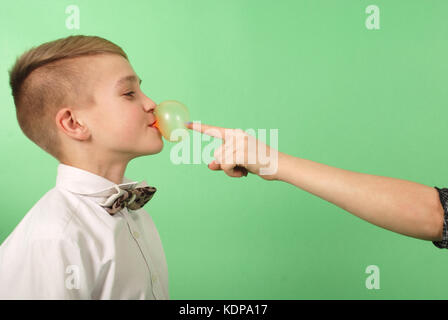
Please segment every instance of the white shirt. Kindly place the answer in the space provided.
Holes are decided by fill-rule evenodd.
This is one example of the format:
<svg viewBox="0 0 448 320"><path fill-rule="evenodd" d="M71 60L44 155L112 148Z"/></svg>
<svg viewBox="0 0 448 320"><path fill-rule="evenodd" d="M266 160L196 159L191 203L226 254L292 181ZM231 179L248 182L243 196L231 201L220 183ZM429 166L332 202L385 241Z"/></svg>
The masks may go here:
<svg viewBox="0 0 448 320"><path fill-rule="evenodd" d="M168 276L166 258L158 232L150 215L144 209L132 210L125 208L111 216L100 204L104 204L108 198L119 191L116 184L102 177L81 169L59 163L55 187L49 191L34 205L0 247L0 299L169 299L168 286ZM124 177L123 184L118 185L124 189L130 186L147 186L146 181L140 184ZM151 200L145 206L151 208Z"/></svg>

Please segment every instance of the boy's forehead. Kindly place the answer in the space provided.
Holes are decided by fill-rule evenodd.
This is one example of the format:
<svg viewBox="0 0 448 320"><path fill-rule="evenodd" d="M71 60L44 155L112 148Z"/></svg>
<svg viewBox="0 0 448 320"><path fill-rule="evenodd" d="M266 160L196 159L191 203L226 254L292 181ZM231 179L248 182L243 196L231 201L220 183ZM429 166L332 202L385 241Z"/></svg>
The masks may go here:
<svg viewBox="0 0 448 320"><path fill-rule="evenodd" d="M115 84L115 88L119 88L129 83L136 83L141 84L142 80L136 75L132 73L121 77L117 80Z"/></svg>
<svg viewBox="0 0 448 320"><path fill-rule="evenodd" d="M89 63L90 69L90 73L92 79L93 77L96 83L100 83L108 87L113 86L114 88L118 88L122 86L132 82L141 83L141 79L136 75L132 67L128 61L122 57L117 55L111 55L107 54L109 55L104 55L89 57L93 60Z"/></svg>

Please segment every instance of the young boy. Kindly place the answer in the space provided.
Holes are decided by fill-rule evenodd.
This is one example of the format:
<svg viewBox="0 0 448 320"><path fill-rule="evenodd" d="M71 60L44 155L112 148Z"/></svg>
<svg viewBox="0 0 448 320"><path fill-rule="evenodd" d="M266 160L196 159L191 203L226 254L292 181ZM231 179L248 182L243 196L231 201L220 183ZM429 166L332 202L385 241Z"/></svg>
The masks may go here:
<svg viewBox="0 0 448 320"><path fill-rule="evenodd" d="M55 40L31 49L18 58L10 72L10 83L20 127L27 137L58 160L56 186L45 194L30 210L0 247L0 299L169 299L167 265L161 239L151 217L142 207L152 196L156 190L144 181L140 184L124 177L127 164L135 157L159 153L164 146L159 131L151 126L155 120L153 112L156 104L140 90L141 81L132 68L124 51L118 46L100 37L79 35Z"/></svg>
<svg viewBox="0 0 448 320"><path fill-rule="evenodd" d="M410 181L355 172L329 166L309 160L296 157L280 152L263 144L267 155L261 162L257 150L260 142L241 130L223 128L202 124L190 123L186 125L190 129L223 139L222 145L214 151L214 160L207 166L212 170L223 170L229 177L238 177L247 176L248 172L258 175L266 180L282 181L294 185L327 201L373 224L392 231L415 238L432 241L437 248L448 248L448 233L447 229L448 213L448 188L434 188ZM270 174L263 174L261 170L270 167L278 168ZM269 160L273 158L277 162L274 166ZM227 139L232 139L232 143L226 143ZM249 145L258 147L248 148ZM276 157L271 156L275 153Z"/></svg>

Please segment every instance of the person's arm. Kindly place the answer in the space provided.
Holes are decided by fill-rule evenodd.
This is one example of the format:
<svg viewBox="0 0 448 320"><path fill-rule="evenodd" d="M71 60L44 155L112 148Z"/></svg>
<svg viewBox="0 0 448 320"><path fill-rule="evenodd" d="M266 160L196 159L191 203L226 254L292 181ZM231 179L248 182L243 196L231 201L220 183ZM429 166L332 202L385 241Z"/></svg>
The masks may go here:
<svg viewBox="0 0 448 320"><path fill-rule="evenodd" d="M445 198L444 205L448 205L448 189L443 189L440 196L436 188L405 180L355 172L334 167L289 155L266 146L267 154L274 155L268 163L248 161L249 154L258 159L258 153L253 149L248 148L248 144L257 145L261 142L240 130L224 128L201 124L196 125L190 124L185 125L190 129L223 139L223 143L214 153L215 160L207 166L213 171L222 170L229 176L237 178L247 176L248 172L255 174L266 180L276 180L286 182L317 196L377 226L408 236L425 240L442 241L435 246L448 248L448 234L445 229L444 220L445 209L441 203L441 198ZM227 137L245 136L242 143L227 143ZM259 169L269 167L278 168L273 174L262 174ZM226 152L232 155L226 163L223 156ZM239 161L237 154L243 155Z"/></svg>
<svg viewBox="0 0 448 320"><path fill-rule="evenodd" d="M355 172L334 167L279 152L279 164L275 180L287 182L319 197L375 225L401 234L425 240L438 241L442 240L444 213L437 189L422 184L400 179Z"/></svg>

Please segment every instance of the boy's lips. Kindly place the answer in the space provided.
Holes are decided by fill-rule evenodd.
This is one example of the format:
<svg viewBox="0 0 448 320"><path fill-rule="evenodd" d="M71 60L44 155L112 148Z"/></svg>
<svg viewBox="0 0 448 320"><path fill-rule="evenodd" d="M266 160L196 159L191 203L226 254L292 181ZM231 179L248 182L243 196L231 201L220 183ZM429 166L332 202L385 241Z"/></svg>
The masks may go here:
<svg viewBox="0 0 448 320"><path fill-rule="evenodd" d="M159 135L160 133L160 131L157 120L152 123L153 124L148 125L148 127L156 130Z"/></svg>
<svg viewBox="0 0 448 320"><path fill-rule="evenodd" d="M158 129L158 124L156 119L153 123L149 124L150 127L153 127Z"/></svg>

